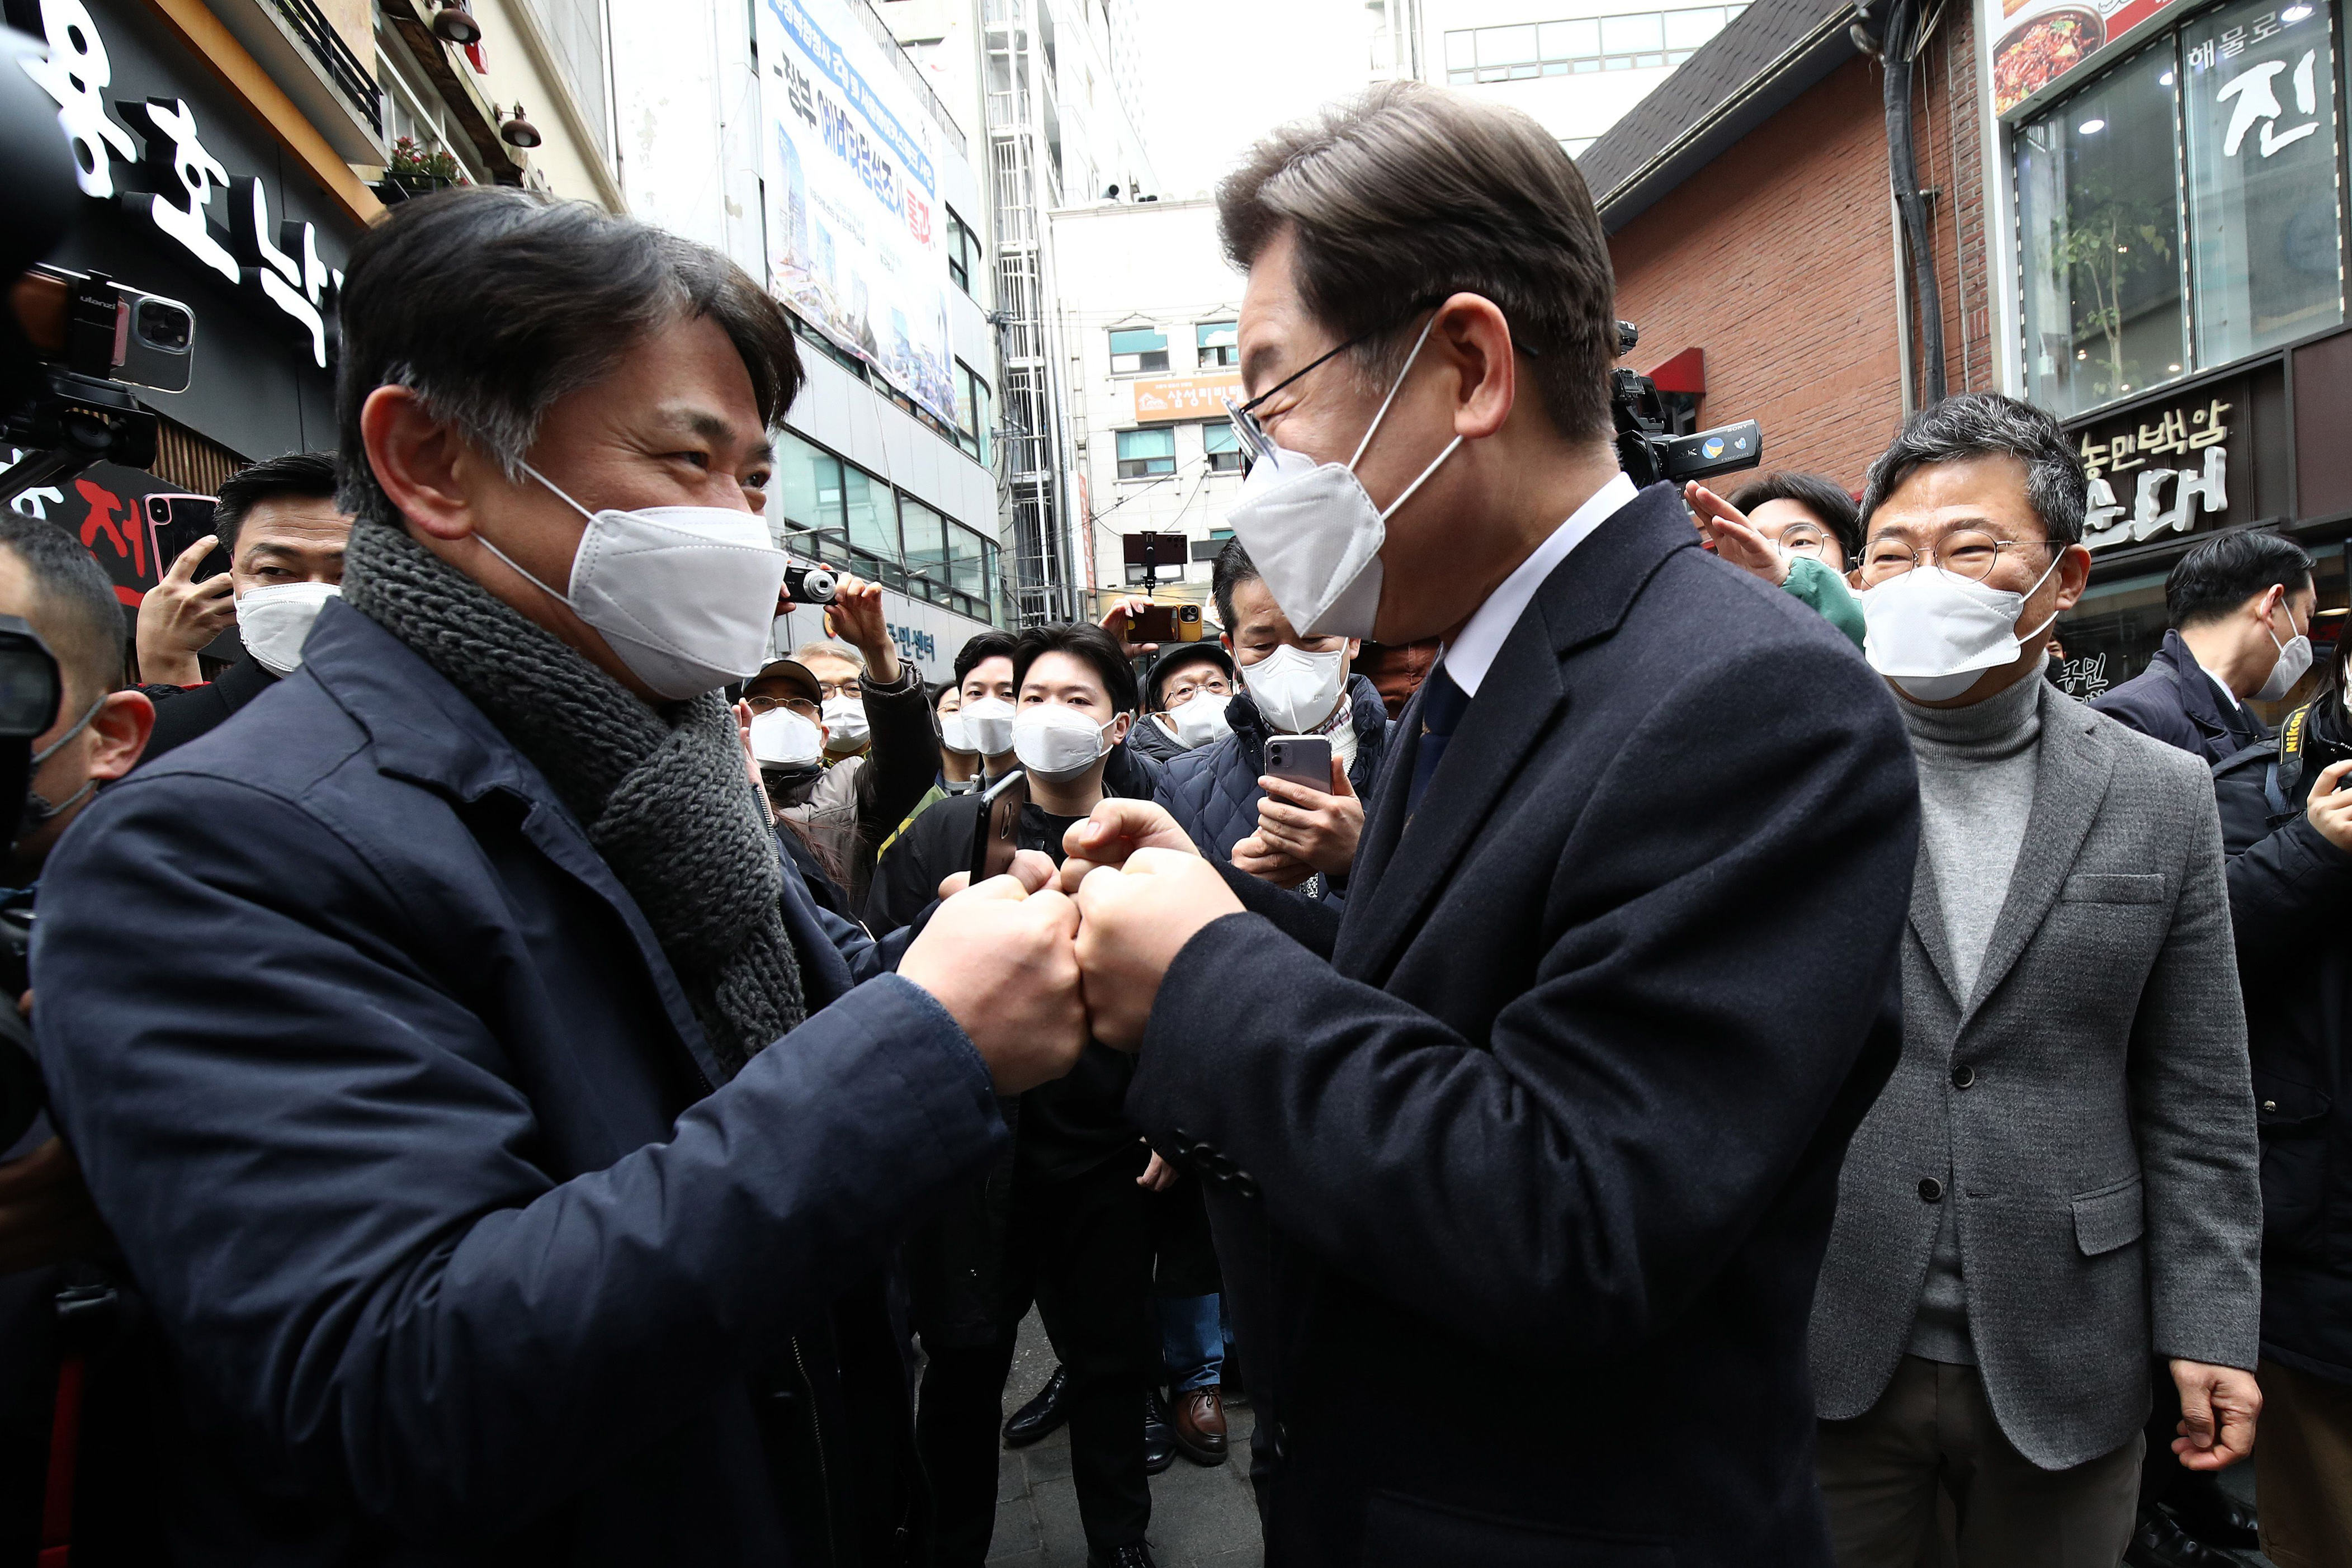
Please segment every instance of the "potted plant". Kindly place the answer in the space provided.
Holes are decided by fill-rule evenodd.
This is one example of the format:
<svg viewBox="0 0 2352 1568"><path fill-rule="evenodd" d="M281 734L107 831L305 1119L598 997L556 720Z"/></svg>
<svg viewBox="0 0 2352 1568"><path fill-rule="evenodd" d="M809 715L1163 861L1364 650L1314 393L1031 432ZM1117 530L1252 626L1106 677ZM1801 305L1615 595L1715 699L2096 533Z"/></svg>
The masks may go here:
<svg viewBox="0 0 2352 1568"><path fill-rule="evenodd" d="M406 135L394 139L383 179L376 187L380 196L386 201L404 199L468 182L464 169L446 149L426 149Z"/></svg>

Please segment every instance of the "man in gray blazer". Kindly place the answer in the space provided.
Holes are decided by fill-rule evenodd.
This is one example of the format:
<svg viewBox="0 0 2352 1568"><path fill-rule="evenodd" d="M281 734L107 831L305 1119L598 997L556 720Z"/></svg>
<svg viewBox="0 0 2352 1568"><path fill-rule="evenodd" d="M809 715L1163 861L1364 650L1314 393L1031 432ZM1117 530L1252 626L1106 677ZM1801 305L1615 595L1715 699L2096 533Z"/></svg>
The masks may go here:
<svg viewBox="0 0 2352 1568"><path fill-rule="evenodd" d="M2183 1400L2182 1463L2215 1470L2249 1451L2256 1412L2259 1200L2255 1127L2212 789L2197 760L2090 711L2041 679L2047 626L2083 592L2084 474L2058 426L2038 409L1991 395L1961 395L1917 415L1869 474L1861 583L1870 661L1895 687L1918 762L1924 826L1904 952L1901 1061L1850 1145L1811 1326L1822 1478L1841 1568L1912 1563L1943 1484L1957 1503L1963 1564L2113 1568L2131 1536L2153 1359L2164 1358Z"/></svg>

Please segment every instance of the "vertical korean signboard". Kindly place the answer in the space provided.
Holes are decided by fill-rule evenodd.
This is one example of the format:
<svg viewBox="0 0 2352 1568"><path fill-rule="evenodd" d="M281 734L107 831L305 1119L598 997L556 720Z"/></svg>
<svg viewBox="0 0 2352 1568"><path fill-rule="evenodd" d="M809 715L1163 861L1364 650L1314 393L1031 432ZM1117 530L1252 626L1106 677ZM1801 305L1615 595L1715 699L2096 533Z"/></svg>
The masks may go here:
<svg viewBox="0 0 2352 1568"><path fill-rule="evenodd" d="M806 321L951 427L956 418L944 291L947 287L931 127L880 47L865 34L841 0L764 0L758 14L758 48L763 69L765 218L772 289Z"/></svg>

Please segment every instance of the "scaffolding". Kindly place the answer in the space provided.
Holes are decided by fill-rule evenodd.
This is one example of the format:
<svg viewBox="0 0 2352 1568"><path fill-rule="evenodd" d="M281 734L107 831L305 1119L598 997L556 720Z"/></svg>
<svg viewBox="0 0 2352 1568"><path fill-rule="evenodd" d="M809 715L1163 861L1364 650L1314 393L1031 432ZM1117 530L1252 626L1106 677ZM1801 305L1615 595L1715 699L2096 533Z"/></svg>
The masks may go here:
<svg viewBox="0 0 2352 1568"><path fill-rule="evenodd" d="M1042 89L1036 69L1036 37L1030 24L1034 0L983 0L982 17L987 122L995 225L995 292L1001 362L1002 477L1008 544L1007 591L1016 624L1024 626L1075 617L1079 613L1071 552L1070 503L1061 459L1064 431L1054 367L1044 211L1052 195L1040 184Z"/></svg>

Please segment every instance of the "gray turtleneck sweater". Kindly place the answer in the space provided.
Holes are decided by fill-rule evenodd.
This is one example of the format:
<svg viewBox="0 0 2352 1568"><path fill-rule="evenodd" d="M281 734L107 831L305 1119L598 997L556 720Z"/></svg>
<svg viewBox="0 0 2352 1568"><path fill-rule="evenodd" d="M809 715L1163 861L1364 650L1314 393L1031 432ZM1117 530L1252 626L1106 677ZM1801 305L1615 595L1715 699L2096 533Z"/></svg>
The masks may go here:
<svg viewBox="0 0 2352 1568"><path fill-rule="evenodd" d="M2033 799L2040 738L2041 666L1992 697L1962 708L1937 709L1898 699L1914 747L1921 792L1923 841L1935 886L1916 888L1914 897L1936 897L1963 1003L1973 990L2021 852ZM1954 1204L1946 1203L1908 1347L1911 1352L1937 1362L1973 1364ZM1949 1055L1955 1040L1923 1042Z"/></svg>

